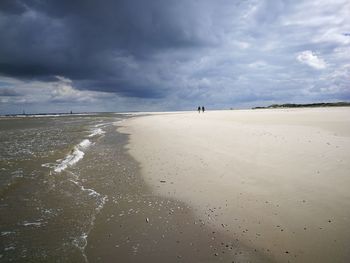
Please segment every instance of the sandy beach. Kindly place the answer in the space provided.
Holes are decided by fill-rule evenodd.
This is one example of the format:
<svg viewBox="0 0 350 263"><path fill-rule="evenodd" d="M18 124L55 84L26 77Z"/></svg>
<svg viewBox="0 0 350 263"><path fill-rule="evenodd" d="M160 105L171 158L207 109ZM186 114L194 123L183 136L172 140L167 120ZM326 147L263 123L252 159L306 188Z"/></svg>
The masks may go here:
<svg viewBox="0 0 350 263"><path fill-rule="evenodd" d="M161 196L146 183L140 171L140 164L126 152L125 145L129 140L127 135L117 132L107 132L96 145L78 165L87 169L82 172L87 188L92 188L107 197L106 203L95 218L86 238L79 241L83 257L73 259L78 262L133 262L230 262L234 259L238 262L270 262L267 257L250 247L240 243L238 239L234 239L226 233L218 231L196 215L191 206L175 198ZM99 155L103 155L103 160L95 157Z"/></svg>
<svg viewBox="0 0 350 263"><path fill-rule="evenodd" d="M279 262L350 262L350 175L350 108L343 108L319 108L219 111L170 113L136 116L124 121L118 131L130 135L127 147L130 153L139 163L143 180L153 193L167 200L174 200L183 204L193 213L194 220L199 222L245 249L246 255L238 259L237 250L227 251L226 255L232 252L231 259L241 262L259 262L259 257L262 261ZM207 262L217 261L215 257ZM193 236L197 233L194 227Z"/></svg>

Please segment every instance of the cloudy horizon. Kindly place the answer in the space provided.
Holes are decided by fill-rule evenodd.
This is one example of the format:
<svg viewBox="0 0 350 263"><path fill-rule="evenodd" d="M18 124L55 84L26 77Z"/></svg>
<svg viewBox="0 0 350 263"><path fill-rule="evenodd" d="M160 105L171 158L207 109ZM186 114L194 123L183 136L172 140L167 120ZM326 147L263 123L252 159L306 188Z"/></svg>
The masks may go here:
<svg viewBox="0 0 350 263"><path fill-rule="evenodd" d="M43 112L147 111L189 110L203 104L210 109L244 108L269 105L275 103L300 103L342 101L350 101L350 2L346 0L327 1L323 0L278 0L274 1L262 0L231 1L190 0L169 1L155 0L142 1L136 0L75 1L5 0L0 2L0 114L28 112L35 113Z"/></svg>

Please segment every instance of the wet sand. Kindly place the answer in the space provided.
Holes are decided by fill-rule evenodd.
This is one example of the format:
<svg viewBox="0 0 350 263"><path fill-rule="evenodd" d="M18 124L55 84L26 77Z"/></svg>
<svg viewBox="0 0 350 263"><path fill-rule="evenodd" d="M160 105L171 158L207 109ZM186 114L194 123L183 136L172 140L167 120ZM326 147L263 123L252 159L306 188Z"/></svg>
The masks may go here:
<svg viewBox="0 0 350 263"><path fill-rule="evenodd" d="M201 114L194 112L170 114L155 114L135 117L123 122L123 128L119 130L130 135L129 152L139 162L143 178L152 191L166 200L178 200L184 208L191 221L205 220L208 228L202 239L210 238L210 231L237 242L237 246L248 248L247 256L242 262L254 261L255 255L264 256L268 261L285 262L350 262L350 256L350 176L350 108L317 108L313 109L289 109L226 111L208 112ZM209 263L217 258L208 258ZM137 223L142 224L142 216Z"/></svg>
<svg viewBox="0 0 350 263"><path fill-rule="evenodd" d="M126 151L125 147L128 142L128 135L108 132L78 165L82 167L86 167L86 171L82 171L80 175L86 187L92 187L101 194L108 196L108 200L93 222L91 229L88 234L87 243L85 249L83 241L81 247L84 252L87 261L92 262L270 262L269 258L250 247L240 243L240 241L231 235L213 228L207 216L197 216L189 205L171 197L163 197L154 192L145 182L140 172L140 165ZM102 155L103 165L100 159L93 159L97 155Z"/></svg>

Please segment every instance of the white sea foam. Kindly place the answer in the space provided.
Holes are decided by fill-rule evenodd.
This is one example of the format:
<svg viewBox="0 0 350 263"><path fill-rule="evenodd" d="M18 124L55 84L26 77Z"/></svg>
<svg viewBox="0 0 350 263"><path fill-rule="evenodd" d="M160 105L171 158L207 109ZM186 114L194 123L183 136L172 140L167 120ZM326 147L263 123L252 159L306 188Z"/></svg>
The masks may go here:
<svg viewBox="0 0 350 263"><path fill-rule="evenodd" d="M84 258L85 262L89 263L87 257L85 253L85 249L87 245L87 239L90 232L93 227L96 217L96 216L101 210L108 199L108 197L97 192L94 189L86 188L78 181L71 179L70 181L77 186L84 192L85 192L90 196L96 198L96 203L97 207L95 208L95 212L92 216L91 218L90 225L87 230L88 231L84 232L73 240L73 244L80 249Z"/></svg>
<svg viewBox="0 0 350 263"><path fill-rule="evenodd" d="M73 165L83 158L84 157L84 153L83 150L87 148L91 145L91 142L87 139L85 139L76 146L74 148L69 155L68 155L55 167L54 171L58 173L62 172L64 170L68 167Z"/></svg>
<svg viewBox="0 0 350 263"><path fill-rule="evenodd" d="M90 146L91 144L91 143L88 139L84 139L79 145L79 147L83 148L84 149Z"/></svg>
<svg viewBox="0 0 350 263"><path fill-rule="evenodd" d="M53 163L45 163L40 166L48 168L53 168L57 166Z"/></svg>
<svg viewBox="0 0 350 263"><path fill-rule="evenodd" d="M4 251L14 250L17 248L14 246L8 246L10 247L6 247L5 246Z"/></svg>
<svg viewBox="0 0 350 263"><path fill-rule="evenodd" d="M109 126L115 123L116 122L102 122L104 123L99 123L95 125L95 128L97 128Z"/></svg>
<svg viewBox="0 0 350 263"><path fill-rule="evenodd" d="M74 238L73 243L73 244L81 250L84 258L86 263L87 262L88 262L86 254L84 252L85 248L87 244L87 240L88 234L84 232L85 233L83 233L78 237Z"/></svg>
<svg viewBox="0 0 350 263"><path fill-rule="evenodd" d="M25 221L22 225L26 227L28 226L32 226L39 227L44 223L42 222L30 222Z"/></svg>
<svg viewBox="0 0 350 263"><path fill-rule="evenodd" d="M17 232L11 231L3 231L2 233L1 231L1 236L5 236L14 234Z"/></svg>
<svg viewBox="0 0 350 263"><path fill-rule="evenodd" d="M103 126L107 125L105 124L107 123L98 123L100 124L96 124L95 127L97 128Z"/></svg>
<svg viewBox="0 0 350 263"><path fill-rule="evenodd" d="M94 129L90 135L87 137L93 137L98 135L102 135L106 132L104 131L100 128L96 128L98 129Z"/></svg>
<svg viewBox="0 0 350 263"><path fill-rule="evenodd" d="M81 159L83 158L84 154L85 153L79 150L80 149L75 148L72 152L72 153L67 156L62 162L55 167L54 171L59 173L66 169L67 167L72 165L76 163Z"/></svg>
<svg viewBox="0 0 350 263"><path fill-rule="evenodd" d="M103 206L107 200L107 196L103 196L99 193L94 190L95 189L86 188L80 183L77 181L71 179L70 181L80 188L82 191L87 192L89 196L92 196L98 198L97 205L97 211L99 211Z"/></svg>

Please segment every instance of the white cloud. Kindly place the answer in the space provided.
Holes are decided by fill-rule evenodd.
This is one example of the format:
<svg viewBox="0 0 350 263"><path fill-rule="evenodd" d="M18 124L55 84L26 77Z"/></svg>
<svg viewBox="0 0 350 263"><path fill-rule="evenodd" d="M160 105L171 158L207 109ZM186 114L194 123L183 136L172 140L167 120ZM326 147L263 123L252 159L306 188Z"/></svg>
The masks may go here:
<svg viewBox="0 0 350 263"><path fill-rule="evenodd" d="M232 43L232 45L239 48L240 49L248 49L251 45L250 43L243 41L233 40Z"/></svg>
<svg viewBox="0 0 350 263"><path fill-rule="evenodd" d="M326 62L311 51L309 50L307 50L302 52L297 55L297 60L303 64L305 64L315 69L322 70L320 69L325 69L327 66Z"/></svg>
<svg viewBox="0 0 350 263"><path fill-rule="evenodd" d="M60 76L56 76L56 81L49 82L33 81L25 81L9 78L0 78L0 81L3 81L7 83L7 89L16 92L17 96L2 98L2 101L6 100L7 103L76 103L88 103L95 102L97 99L106 97L111 96L110 94L103 92L84 90L79 90L74 87L73 83L70 79Z"/></svg>
<svg viewBox="0 0 350 263"><path fill-rule="evenodd" d="M64 76L57 76L59 75L55 76L57 80L58 80L63 83L67 83L71 84L72 82L73 81L68 78L62 77Z"/></svg>
<svg viewBox="0 0 350 263"><path fill-rule="evenodd" d="M350 44L350 37L342 33L343 31L338 28L331 28L320 34L315 36L312 40L312 42L317 43L334 43L342 45L346 45Z"/></svg>
<svg viewBox="0 0 350 263"><path fill-rule="evenodd" d="M249 64L248 65L249 68L257 69L261 69L266 67L267 66L269 65L264 61L259 60L254 62L253 62Z"/></svg>
<svg viewBox="0 0 350 263"><path fill-rule="evenodd" d="M72 82L70 79L59 76L55 76L58 80L58 81L51 83L50 88L46 90L48 93L48 98L49 100L58 101L62 101L64 102L69 101L73 102L77 101L82 102L92 102L94 101L96 96L99 92L86 91L86 90L82 91L78 90L73 87Z"/></svg>

